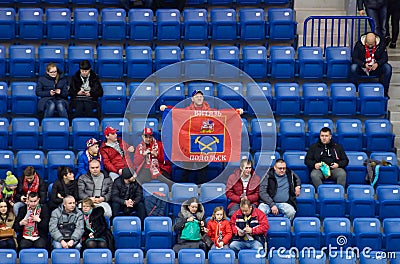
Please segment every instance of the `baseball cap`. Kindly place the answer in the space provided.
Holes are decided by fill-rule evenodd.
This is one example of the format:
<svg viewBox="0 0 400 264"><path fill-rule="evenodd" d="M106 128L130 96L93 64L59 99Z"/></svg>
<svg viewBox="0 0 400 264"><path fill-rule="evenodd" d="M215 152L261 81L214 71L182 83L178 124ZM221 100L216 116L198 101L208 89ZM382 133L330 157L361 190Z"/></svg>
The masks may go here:
<svg viewBox="0 0 400 264"><path fill-rule="evenodd" d="M198 90L197 89L192 92L192 97L196 95L198 93L202 93L200 94L204 95L203 92L204 91Z"/></svg>
<svg viewBox="0 0 400 264"><path fill-rule="evenodd" d="M88 148L94 145L99 144L99 141L94 138L90 138L90 139L86 141L86 147Z"/></svg>
<svg viewBox="0 0 400 264"><path fill-rule="evenodd" d="M110 126L107 126L104 131L104 136L108 136L107 135L116 133L118 130Z"/></svg>
<svg viewBox="0 0 400 264"><path fill-rule="evenodd" d="M143 135L153 135L153 131L152 128L144 128L143 133Z"/></svg>

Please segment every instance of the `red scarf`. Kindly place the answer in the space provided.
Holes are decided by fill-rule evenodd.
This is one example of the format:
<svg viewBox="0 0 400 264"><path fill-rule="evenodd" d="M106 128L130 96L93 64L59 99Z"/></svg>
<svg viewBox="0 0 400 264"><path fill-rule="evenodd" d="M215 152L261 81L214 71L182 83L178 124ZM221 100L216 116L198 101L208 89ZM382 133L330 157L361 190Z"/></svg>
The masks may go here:
<svg viewBox="0 0 400 264"><path fill-rule="evenodd" d="M26 237L38 237L39 235L38 229L37 226L37 222L33 221L33 217L36 215L39 215L40 217L41 211L41 207L39 203L34 210L28 208L27 215L29 214L28 218L27 216L28 222L28 224L24 226L23 231L23 236Z"/></svg>
<svg viewBox="0 0 400 264"><path fill-rule="evenodd" d="M371 55L370 49L366 44L365 47L365 51L366 49L365 58L365 62L367 63L371 63L371 64L375 63L374 54L376 50L376 44L374 44L374 47L372 49L372 53Z"/></svg>
<svg viewBox="0 0 400 264"><path fill-rule="evenodd" d="M28 184L28 183L25 176L24 178L23 183L23 192L26 194L28 194L28 192L34 192L38 193L39 187L39 177L37 173L34 174L34 179L29 189Z"/></svg>
<svg viewBox="0 0 400 264"><path fill-rule="evenodd" d="M152 176L152 179L157 179L161 174L159 170L159 163L157 157L158 157L158 151L159 151L158 144L155 138L153 136L153 140L150 143L148 148L146 145L143 140L138 146L138 150L141 155L148 149L150 149L150 151L155 152L157 153L157 154L154 158L151 153L147 155L146 156L144 160L144 164L142 164L138 167L143 167L149 169Z"/></svg>

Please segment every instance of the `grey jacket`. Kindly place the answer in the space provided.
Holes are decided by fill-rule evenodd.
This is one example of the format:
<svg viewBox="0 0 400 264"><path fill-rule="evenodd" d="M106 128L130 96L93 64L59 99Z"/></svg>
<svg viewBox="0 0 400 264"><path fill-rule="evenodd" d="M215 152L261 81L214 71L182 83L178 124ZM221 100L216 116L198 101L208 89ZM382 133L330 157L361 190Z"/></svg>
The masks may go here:
<svg viewBox="0 0 400 264"><path fill-rule="evenodd" d="M89 171L88 173L81 175L78 179L78 185L79 199L81 200L87 197L93 197L94 195L94 182L92 177ZM112 187L113 183L112 179L108 176L108 174L102 171L104 175L104 179L102 185L101 192L101 196L105 198L105 202L111 202Z"/></svg>
<svg viewBox="0 0 400 264"><path fill-rule="evenodd" d="M49 224L49 231L51 236L55 241L60 242L63 238L63 236L59 229L58 225L62 223L75 223L75 229L71 237L75 241L80 241L82 236L84 232L84 222L83 213L76 207L75 210L68 214L65 211L62 203L59 207L52 212Z"/></svg>

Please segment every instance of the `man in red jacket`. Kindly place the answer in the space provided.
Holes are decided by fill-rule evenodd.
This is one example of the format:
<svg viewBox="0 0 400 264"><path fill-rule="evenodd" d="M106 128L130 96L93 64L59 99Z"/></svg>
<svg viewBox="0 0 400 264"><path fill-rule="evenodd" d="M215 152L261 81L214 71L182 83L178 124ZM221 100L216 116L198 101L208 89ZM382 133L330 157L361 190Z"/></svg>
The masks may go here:
<svg viewBox="0 0 400 264"><path fill-rule="evenodd" d="M131 164L132 163L129 157L129 153L134 153L134 147L127 144L127 143L117 136L117 130L109 126L104 129L104 134L106 141L102 143L100 148L100 152L103 158L104 167L109 173L109 175L113 180L122 175L122 170L127 167L132 167Z"/></svg>

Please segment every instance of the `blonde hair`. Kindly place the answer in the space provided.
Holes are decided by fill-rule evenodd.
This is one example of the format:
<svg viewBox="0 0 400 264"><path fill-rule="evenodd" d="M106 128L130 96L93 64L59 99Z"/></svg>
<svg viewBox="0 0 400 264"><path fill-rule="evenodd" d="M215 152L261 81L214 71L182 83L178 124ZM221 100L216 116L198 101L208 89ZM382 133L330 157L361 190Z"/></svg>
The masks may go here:
<svg viewBox="0 0 400 264"><path fill-rule="evenodd" d="M54 62L51 62L47 64L46 69L47 73L51 68L55 67L57 71L57 74L55 80L55 84L57 84L59 79L58 67L57 66Z"/></svg>
<svg viewBox="0 0 400 264"><path fill-rule="evenodd" d="M226 214L224 208L221 206L216 206L214 210L211 218L214 220L216 219L216 218L215 214L219 211L222 211L223 213L222 221L223 220L227 219L226 218Z"/></svg>

